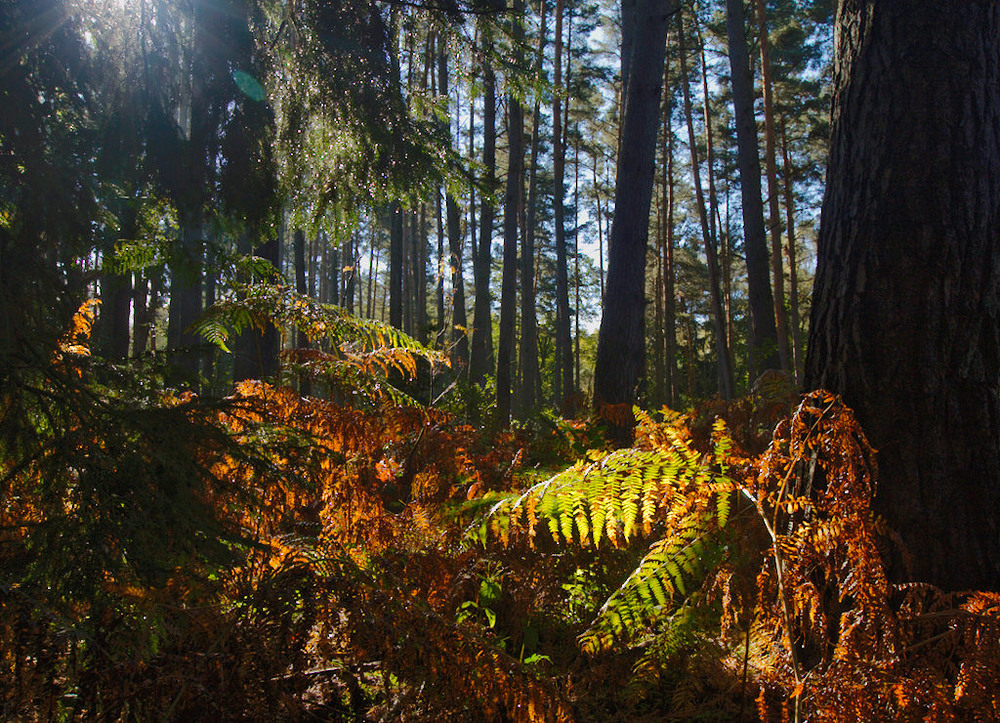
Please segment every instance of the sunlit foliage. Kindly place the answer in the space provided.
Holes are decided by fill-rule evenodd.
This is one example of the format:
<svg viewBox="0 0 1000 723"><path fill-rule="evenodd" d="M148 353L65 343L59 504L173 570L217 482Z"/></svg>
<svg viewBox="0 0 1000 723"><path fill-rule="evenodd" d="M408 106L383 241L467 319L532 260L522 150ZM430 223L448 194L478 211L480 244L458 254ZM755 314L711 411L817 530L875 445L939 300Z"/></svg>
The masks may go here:
<svg viewBox="0 0 1000 723"><path fill-rule="evenodd" d="M88 336L97 305L87 302L36 369L9 377L0 421L3 449L0 483L0 704L5 718L230 718L264 720L303 718L550 720L751 715L791 720L965 719L998 715L1000 600L992 593L945 594L924 584L890 584L879 552L894 539L869 509L877 481L874 454L849 410L825 391L807 395L758 457L744 452L721 421L705 423L703 412L654 419L642 411L636 448L597 452L551 476L532 469L532 440L507 433L490 439L441 411L383 396L302 397L290 388L247 380L217 403L179 392L92 354ZM414 366L365 365L344 352L339 360L381 384ZM327 311L286 299L299 322L328 323ZM715 410L736 418L771 408L760 399ZM368 328L338 313L344 340ZM372 346L388 341L417 359L421 348L362 334ZM565 428L588 440L583 422ZM551 440L540 446L551 460Z"/></svg>

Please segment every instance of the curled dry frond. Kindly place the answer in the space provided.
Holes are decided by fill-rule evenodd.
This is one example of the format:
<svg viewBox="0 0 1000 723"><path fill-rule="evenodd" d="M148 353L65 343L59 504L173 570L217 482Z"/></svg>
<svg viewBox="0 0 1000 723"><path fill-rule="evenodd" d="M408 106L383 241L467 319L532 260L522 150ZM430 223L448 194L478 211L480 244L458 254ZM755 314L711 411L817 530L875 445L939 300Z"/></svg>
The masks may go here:
<svg viewBox="0 0 1000 723"><path fill-rule="evenodd" d="M75 354L83 356L90 356L90 339L93 326L96 320L99 307L102 302L98 299L88 299L82 303L73 317L69 328L58 344L58 354Z"/></svg>
<svg viewBox="0 0 1000 723"><path fill-rule="evenodd" d="M1000 596L990 593L945 594L927 584L890 584L878 549L883 525L869 507L878 482L875 454L851 411L835 395L819 390L806 395L791 419L779 424L770 447L756 464L757 473L740 488L754 503L773 540L771 559L758 577L760 596L758 630L772 641L773 666L763 671L759 709L762 719L770 719L779 700L785 717L824 721L945 720L996 719L1000 709Z"/></svg>

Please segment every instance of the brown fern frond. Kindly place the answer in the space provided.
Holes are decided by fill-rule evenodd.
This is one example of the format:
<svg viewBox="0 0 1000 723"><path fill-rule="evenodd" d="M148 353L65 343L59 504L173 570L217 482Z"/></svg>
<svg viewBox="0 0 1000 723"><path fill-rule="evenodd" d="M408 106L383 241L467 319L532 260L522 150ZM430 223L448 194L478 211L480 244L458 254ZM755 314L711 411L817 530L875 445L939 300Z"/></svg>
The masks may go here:
<svg viewBox="0 0 1000 723"><path fill-rule="evenodd" d="M878 478L873 451L849 409L835 396L819 390L806 396L791 419L777 426L772 444L756 465L758 473L741 486L772 536L771 559L759 576L760 624L773 641L778 660L762 669L761 718L777 715L776 702L784 698L780 717L830 721L937 720L996 719L1000 709L1000 594L988 593L945 594L928 584L889 584L879 550L881 523L869 509Z"/></svg>

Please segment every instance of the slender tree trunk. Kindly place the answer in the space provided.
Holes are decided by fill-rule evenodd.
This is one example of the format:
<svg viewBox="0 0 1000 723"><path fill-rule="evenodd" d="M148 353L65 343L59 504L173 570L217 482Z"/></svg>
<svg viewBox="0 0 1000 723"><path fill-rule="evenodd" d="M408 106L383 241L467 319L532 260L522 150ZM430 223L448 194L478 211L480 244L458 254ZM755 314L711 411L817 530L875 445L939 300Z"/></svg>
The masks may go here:
<svg viewBox="0 0 1000 723"><path fill-rule="evenodd" d="M536 274L535 233L537 226L537 171L540 140L540 101L536 95L532 120L532 129L526 215L523 234L521 238L521 256L520 263L521 277L519 366L521 378L519 386L519 413L522 417L530 414L541 400L535 285ZM540 2L540 27L535 71L536 77L542 77L547 21L546 2Z"/></svg>
<svg viewBox="0 0 1000 723"><path fill-rule="evenodd" d="M215 263L215 245L213 239L205 239L203 243L204 255L204 264L202 272L202 311L214 305L216 298L216 279L210 271ZM206 343L203 339L199 339L200 351L200 362L201 374L207 386L203 386L203 393L213 390L215 382L215 360L217 356L216 350ZM119 307L119 312L124 314L123 322L127 348L128 329L127 320L129 304L127 300L123 300L123 307Z"/></svg>
<svg viewBox="0 0 1000 723"><path fill-rule="evenodd" d="M429 323L428 319L427 296L429 228L426 203L421 203L414 251L416 272L414 281L416 289L415 299L416 303L416 339L425 345L428 340Z"/></svg>
<svg viewBox="0 0 1000 723"><path fill-rule="evenodd" d="M687 69L685 34L681 13L677 13L677 22L681 81L691 160L692 178L696 196L696 203L706 255L709 283L710 301L716 337L718 380L720 392L725 399L731 399L734 395L734 376L721 295L719 265L716 248L712 240L701 181L689 80Z"/></svg>
<svg viewBox="0 0 1000 723"><path fill-rule="evenodd" d="M663 249L666 245L666 203L656 203L656 250L653 263L655 274L653 287L654 325L652 333L653 357L653 380L651 400L652 406L657 408L665 405L666 393L666 375L665 341L666 331L664 316L664 295L665 269ZM654 183L654 193L658 193L661 200L666 198L666 190L662 188L659 178Z"/></svg>
<svg viewBox="0 0 1000 723"><path fill-rule="evenodd" d="M318 267L318 260L317 256L319 240L319 233L309 238L307 250L308 255L306 267L307 279L307 293L312 299L317 299L318 284L317 284L319 272Z"/></svg>
<svg viewBox="0 0 1000 723"><path fill-rule="evenodd" d="M744 231L750 325L748 366L751 384L763 370L780 367L773 299L770 286L769 257L761 196L759 149L753 105L753 89L746 35L746 26L743 0L726 0L726 17L736 130Z"/></svg>
<svg viewBox="0 0 1000 723"><path fill-rule="evenodd" d="M280 368L279 357L281 339L277 327L273 324L268 324L258 336L258 362L261 379L272 379L276 377ZM283 227L280 226L277 234L259 247L257 254L270 262L277 269L282 269Z"/></svg>
<svg viewBox="0 0 1000 723"><path fill-rule="evenodd" d="M508 166L505 199L503 261L499 334L497 355L496 412L498 426L505 426L509 423L511 414L512 366L514 358L514 341L516 313L517 257L519 217L523 206L522 198L523 154L523 112L517 98L510 94L508 98ZM512 20L514 40L519 42L523 39L524 31L523 23L524 9L523 0L515 0Z"/></svg>
<svg viewBox="0 0 1000 723"><path fill-rule="evenodd" d="M697 45L700 56L701 76L703 99L703 113L705 130L707 178L708 182L708 204L709 226L713 247L718 250L722 224L718 222L718 197L715 176L715 158L711 108L705 48L698 18L694 16L693 23ZM731 333L727 333L727 339L731 339Z"/></svg>
<svg viewBox="0 0 1000 723"><path fill-rule="evenodd" d="M574 276L573 280L574 292L574 343L575 347L573 356L575 369L574 396L575 398L581 389L580 324L580 283L579 218L579 144L575 144L574 151L574 230L573 234L574 244L573 252L574 266ZM574 401L573 413L579 412L579 404Z"/></svg>
<svg viewBox="0 0 1000 723"><path fill-rule="evenodd" d="M764 0L756 0L756 6L759 34L765 127L765 163L768 192L774 310L778 343L779 360L783 371L793 369L791 350L789 346L788 315L785 307L784 276L782 265L781 222L776 164L775 119L773 103L773 85L770 60L766 10Z"/></svg>
<svg viewBox="0 0 1000 723"><path fill-rule="evenodd" d="M157 312L161 309L161 303L165 278L165 270L155 272L150 280L149 302L147 308L148 318L149 350L155 353L158 349L159 341L157 337L155 325L155 320Z"/></svg>
<svg viewBox="0 0 1000 723"><path fill-rule="evenodd" d="M799 305L798 274L796 255L795 212L795 204L793 187L794 169L790 161L787 140L783 121L781 127L781 139L783 163L783 184L786 215L788 267L789 271L789 307L792 336L793 365L797 385L802 385L804 358L802 346L802 334Z"/></svg>
<svg viewBox="0 0 1000 723"><path fill-rule="evenodd" d="M147 274L136 272L133 288L133 333L132 356L137 357L141 356L147 351L151 334L151 326L153 315L153 310L150 297L150 280Z"/></svg>
<svg viewBox="0 0 1000 723"><path fill-rule="evenodd" d="M996 386L1000 373L1000 114L1000 4L905 0L896 3L844 0L839 8L829 168L818 241L817 268L805 380L807 388L823 387L840 394L856 413L877 453L880 480L874 509L897 532L911 555L912 571L896 555L889 561L892 578L927 581L947 589L1000 589L1000 402Z"/></svg>
<svg viewBox="0 0 1000 723"><path fill-rule="evenodd" d="M733 339L733 298L732 287L733 255L731 202L731 188L727 183L726 194L726 218L722 236L722 243L720 251L721 257L722 287L726 330L728 339Z"/></svg>
<svg viewBox="0 0 1000 723"><path fill-rule="evenodd" d="M598 161L597 154L595 151L594 158L593 176L595 192L595 197L597 212L597 224L599 247L599 259L600 300L603 307L605 293L604 252L604 236L603 232L604 226L603 211L601 205L601 190L598 184Z"/></svg>
<svg viewBox="0 0 1000 723"><path fill-rule="evenodd" d="M681 294L680 303L680 311L685 320L686 352L687 388L688 399L694 399L695 395L695 366L696 354L694 344L694 326L692 317L687 308L686 299Z"/></svg>
<svg viewBox="0 0 1000 723"><path fill-rule="evenodd" d="M630 444L633 436L634 420L632 409L637 388L644 374L645 271L657 132L659 124L667 29L671 13L676 11L677 3L660 0L638 0L636 11L632 65L625 93L625 109L622 121L621 150L618 160L614 216L609 244L608 285L598 344L594 386L594 405L609 420L609 437L619 444Z"/></svg>
<svg viewBox="0 0 1000 723"><path fill-rule="evenodd" d="M306 275L305 236L302 229L296 229L293 233L293 259L295 279L295 285L296 293L304 296L307 294ZM296 345L301 346L303 342L303 336L300 331L296 338Z"/></svg>
<svg viewBox="0 0 1000 723"><path fill-rule="evenodd" d="M296 292L301 295L307 295L306 277L305 236L302 229L295 229L293 236L293 248ZM302 374L299 378L299 393L305 397L311 393L311 386L308 376ZM299 349L307 349L309 345L309 340L301 330L297 330L295 346Z"/></svg>
<svg viewBox="0 0 1000 723"><path fill-rule="evenodd" d="M376 285L376 277L378 272L379 250L375 234L372 227L369 227L369 271L368 275L366 300L367 302L366 317L370 319L374 317L374 300Z"/></svg>
<svg viewBox="0 0 1000 723"><path fill-rule="evenodd" d="M236 338L233 343L233 379L234 383L258 377L256 361L258 344L256 330L246 327ZM247 256L254 253L254 244L251 238L250 231L246 230L237 238L237 251L240 256ZM255 279L251 278L240 280L250 283Z"/></svg>
<svg viewBox="0 0 1000 723"><path fill-rule="evenodd" d="M662 196L662 212L665 224L661 242L661 264L663 271L664 344L664 401L667 406L673 407L676 400L677 368L676 363L676 317L674 251L674 169L673 165L674 141L672 122L673 100L670 83L670 66L669 61L665 64L664 83L666 97L663 114L663 127L661 132L663 161Z"/></svg>
<svg viewBox="0 0 1000 723"><path fill-rule="evenodd" d="M411 243L412 235L412 212L405 209L402 213L402 277L403 331L409 335L413 335L413 314L414 310L412 280L412 265L411 261L412 255ZM344 260L345 266L344 287L347 281L346 270L347 257Z"/></svg>
<svg viewBox="0 0 1000 723"><path fill-rule="evenodd" d="M403 212L398 202L393 202L390 207L389 289L389 324L398 329L403 329L403 237L404 217Z"/></svg>
<svg viewBox="0 0 1000 723"><path fill-rule="evenodd" d="M330 277L331 271L331 264L328 241L325 231L321 231L318 236L318 243L320 247L320 252L318 290L318 300L322 303L331 303Z"/></svg>
<svg viewBox="0 0 1000 723"><path fill-rule="evenodd" d="M493 229L495 212L492 202L484 196L481 203L480 216L480 239L474 262L475 301L470 368L472 382L482 385L492 367L493 352L490 283ZM483 162L485 173L485 182L492 188L496 182L496 90L495 75L491 65L487 62L483 70ZM490 52L491 45L487 29L484 33L484 52Z"/></svg>
<svg viewBox="0 0 1000 723"><path fill-rule="evenodd" d="M329 249L328 289L329 297L329 303L336 305L341 305L341 290L340 281L342 274L342 266L340 256L340 246L334 243L332 239L327 238L327 245Z"/></svg>
<svg viewBox="0 0 1000 723"><path fill-rule="evenodd" d="M452 364L457 372L464 374L468 373L469 355L469 342L466 331L467 322L464 289L462 242L459 207L452 193L446 193L446 217L452 289L452 329L451 333L452 347ZM443 42L439 37L440 45L438 49L438 90L446 105L446 111L449 104L449 90L448 55Z"/></svg>
<svg viewBox="0 0 1000 723"><path fill-rule="evenodd" d="M410 265L410 293L409 297L412 308L411 333L418 341L425 330L425 310L421 306L421 288L423 284L424 272L422 266L421 247L423 243L423 238L421 234L421 226L420 211L415 209L410 215L409 251Z"/></svg>
<svg viewBox="0 0 1000 723"><path fill-rule="evenodd" d="M565 181L564 177L565 155L562 128L562 40L563 0L556 0L554 20L555 30L553 108L553 157L554 195L553 199L556 258L556 360L557 400L564 402L570 398L573 391L571 339L568 288L568 271L565 232Z"/></svg>
<svg viewBox="0 0 1000 723"><path fill-rule="evenodd" d="M355 305L357 262L355 251L355 238L353 232L345 237L342 248L343 274L343 289L342 305L349 313L354 314Z"/></svg>
<svg viewBox="0 0 1000 723"><path fill-rule="evenodd" d="M438 187L435 196L435 206L437 237L437 281L436 285L437 301L437 325L436 344L440 349L446 342L447 337L446 320L446 305L445 282L447 263L447 258L445 254L444 237L445 233L442 212L442 199L443 187Z"/></svg>

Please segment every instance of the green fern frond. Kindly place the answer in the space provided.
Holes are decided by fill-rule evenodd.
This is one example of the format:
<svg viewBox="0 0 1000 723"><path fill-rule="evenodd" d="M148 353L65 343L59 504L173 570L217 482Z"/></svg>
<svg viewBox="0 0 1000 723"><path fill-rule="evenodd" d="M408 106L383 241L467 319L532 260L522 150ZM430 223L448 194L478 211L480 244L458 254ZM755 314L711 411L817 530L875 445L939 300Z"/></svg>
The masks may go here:
<svg viewBox="0 0 1000 723"><path fill-rule="evenodd" d="M588 629L580 638L581 648L586 652L593 654L609 647L617 640L626 640L632 637L643 627L648 625L672 610L677 598L686 598L693 583L698 581L711 566L716 563L721 552L713 543L715 528L707 521L688 520L685 528L654 542L638 565L615 592L606 600Z"/></svg>
<svg viewBox="0 0 1000 723"><path fill-rule="evenodd" d="M694 589L723 552L718 532L727 523L734 486L725 473L731 444L723 424L716 424L713 454L701 454L678 425L657 425L643 412L636 413L653 448L618 450L582 461L520 494L500 501L488 514L489 526L506 544L520 536L533 545L537 525L545 525L555 541L597 547L606 539L614 547L625 547L656 535L638 565L601 607L591 625L578 640L583 650L593 653L634 637L643 628L669 612Z"/></svg>
<svg viewBox="0 0 1000 723"><path fill-rule="evenodd" d="M228 353L228 341L248 327L260 329L273 325L284 333L291 328L299 330L313 343L328 349L320 354L315 350L292 357L298 368L350 393L358 392L371 399L413 404L413 400L387 383L395 373L408 381L416 377L420 360L432 365L447 364L447 358L443 353L429 349L399 330L377 321L357 318L341 307L320 303L314 299L297 293L279 277L269 262L255 257L242 257L233 261L228 271L233 277L227 286L232 289L204 313L193 328L202 337Z"/></svg>
<svg viewBox="0 0 1000 723"><path fill-rule="evenodd" d="M230 335L230 330L216 315L205 315L198 319L195 323L193 327L194 332L210 343L218 347L228 353L232 353L226 343L229 339Z"/></svg>

